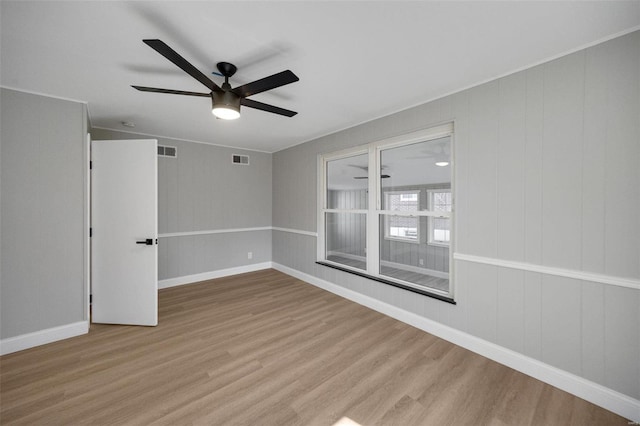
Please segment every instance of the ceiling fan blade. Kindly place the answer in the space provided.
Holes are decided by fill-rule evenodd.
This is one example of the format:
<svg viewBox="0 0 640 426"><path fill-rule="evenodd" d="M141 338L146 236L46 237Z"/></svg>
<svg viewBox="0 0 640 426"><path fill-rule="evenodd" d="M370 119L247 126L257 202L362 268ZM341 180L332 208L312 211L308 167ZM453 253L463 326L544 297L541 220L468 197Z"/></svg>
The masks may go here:
<svg viewBox="0 0 640 426"><path fill-rule="evenodd" d="M273 113L289 117L292 117L297 114L297 112L281 108L267 104L244 98L240 98L241 105L248 107L253 108Z"/></svg>
<svg viewBox="0 0 640 426"><path fill-rule="evenodd" d="M132 85L130 86L140 91L160 93L173 94L204 97L209 97L212 95L205 93L193 92L167 89L148 87Z"/></svg>
<svg viewBox="0 0 640 426"><path fill-rule="evenodd" d="M232 89L232 92L242 97L246 97L269 90L298 81L300 80L291 70L287 70L281 72Z"/></svg>
<svg viewBox="0 0 640 426"><path fill-rule="evenodd" d="M368 179L368 176L356 176L358 177L354 177L354 179ZM381 177L381 179L390 178L391 176L387 174L382 174Z"/></svg>
<svg viewBox="0 0 640 426"><path fill-rule="evenodd" d="M171 48L165 43L158 39L146 39L142 41L155 50L197 80L207 87L212 91L218 91L222 89L218 86L204 74L201 72L190 63Z"/></svg>

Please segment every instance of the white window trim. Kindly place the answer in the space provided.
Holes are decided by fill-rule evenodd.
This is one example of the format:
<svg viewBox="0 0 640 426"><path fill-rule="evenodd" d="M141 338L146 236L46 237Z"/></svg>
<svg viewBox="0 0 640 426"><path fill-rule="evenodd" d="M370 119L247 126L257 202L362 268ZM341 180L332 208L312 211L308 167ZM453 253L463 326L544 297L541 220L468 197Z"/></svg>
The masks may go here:
<svg viewBox="0 0 640 426"><path fill-rule="evenodd" d="M455 300L455 272L453 258L456 234L453 212L440 212L420 211L408 213L402 212L381 210L381 188L380 155L382 150L445 137L451 137L451 146L454 147L454 122L441 125L343 150L325 154L319 154L317 158L318 187L317 196L317 228L318 232L317 245L317 260L324 263L333 264L341 269L352 270L361 275L363 270L332 262L326 259L325 253L326 233L324 216L329 212L336 212L337 210L327 208L327 180L326 171L328 161L369 153L368 203L368 210L340 210L340 212L349 212L365 214L367 224L366 245L366 275L388 281L397 282L406 287L413 288L421 293L443 296L448 300ZM451 243L449 247L449 292L444 292L437 289L425 287L379 274L379 236L380 232L379 219L382 214L391 214L413 216L449 217L451 221ZM451 187L452 197L455 197L455 167L454 154L452 148L451 159ZM369 244L374 240L376 244ZM456 199L452 198L453 205Z"/></svg>
<svg viewBox="0 0 640 426"><path fill-rule="evenodd" d="M429 217L427 221L428 223L428 227L427 244L432 246L443 247L450 247L451 243L451 236L449 242L442 242L433 240L433 217L451 217L450 213L448 216L443 215L433 216ZM427 200L428 210L433 211L433 193L438 192L451 192L451 188L434 188L432 189L427 189ZM449 213L447 212L441 212L444 213Z"/></svg>

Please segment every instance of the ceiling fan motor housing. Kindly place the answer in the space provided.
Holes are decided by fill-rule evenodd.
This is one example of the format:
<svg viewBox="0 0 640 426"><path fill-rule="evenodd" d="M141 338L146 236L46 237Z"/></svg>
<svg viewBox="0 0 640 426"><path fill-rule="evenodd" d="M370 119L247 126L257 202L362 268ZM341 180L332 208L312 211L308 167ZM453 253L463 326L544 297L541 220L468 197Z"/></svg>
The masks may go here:
<svg viewBox="0 0 640 426"><path fill-rule="evenodd" d="M238 112L240 111L240 106L241 98L237 95L231 91L213 91L211 95L212 95L212 108L223 107L234 110Z"/></svg>

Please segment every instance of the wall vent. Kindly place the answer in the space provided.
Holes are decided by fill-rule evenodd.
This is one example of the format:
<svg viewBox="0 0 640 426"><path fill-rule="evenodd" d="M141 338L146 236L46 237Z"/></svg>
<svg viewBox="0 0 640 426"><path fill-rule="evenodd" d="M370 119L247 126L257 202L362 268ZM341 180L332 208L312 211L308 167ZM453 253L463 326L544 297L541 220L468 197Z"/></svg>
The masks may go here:
<svg viewBox="0 0 640 426"><path fill-rule="evenodd" d="M177 147L167 146L163 146L159 145L157 146L158 150L158 156L163 157L177 158Z"/></svg>
<svg viewBox="0 0 640 426"><path fill-rule="evenodd" d="M237 164L245 165L249 165L249 156L245 155L241 155L233 154L232 157L232 163Z"/></svg>

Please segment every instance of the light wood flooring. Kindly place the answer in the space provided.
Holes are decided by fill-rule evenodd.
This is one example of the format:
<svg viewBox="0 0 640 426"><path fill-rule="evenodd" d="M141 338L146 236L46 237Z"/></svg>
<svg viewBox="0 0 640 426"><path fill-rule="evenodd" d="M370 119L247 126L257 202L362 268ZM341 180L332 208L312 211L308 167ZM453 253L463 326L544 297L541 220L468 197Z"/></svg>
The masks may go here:
<svg viewBox="0 0 640 426"><path fill-rule="evenodd" d="M0 424L5 425L138 425L155 424L178 425L333 425L343 418L362 425L628 425L625 419L513 370L388 317L273 270L267 270L162 290L159 299L159 325L155 327L92 325L89 334L0 357Z"/></svg>

